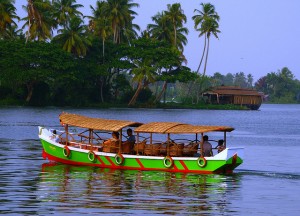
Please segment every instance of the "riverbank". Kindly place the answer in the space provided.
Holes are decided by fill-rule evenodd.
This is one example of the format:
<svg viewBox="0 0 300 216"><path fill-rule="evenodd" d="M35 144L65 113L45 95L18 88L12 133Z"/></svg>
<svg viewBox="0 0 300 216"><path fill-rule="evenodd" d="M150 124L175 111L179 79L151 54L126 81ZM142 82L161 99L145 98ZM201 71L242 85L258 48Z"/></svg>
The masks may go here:
<svg viewBox="0 0 300 216"><path fill-rule="evenodd" d="M127 107L129 106L126 104L109 103L93 104L88 105L84 106L63 106L66 107L87 108L99 108L103 109L114 108L140 108L161 109L197 109L218 110L250 110L247 107L238 105L228 104L223 105L215 104L203 104L205 103L197 104L184 104L180 103L168 102L169 103L148 104L137 104L134 106ZM44 107L42 106L34 106L26 105L22 103L15 101L1 101L0 99L0 107L14 106L35 107Z"/></svg>

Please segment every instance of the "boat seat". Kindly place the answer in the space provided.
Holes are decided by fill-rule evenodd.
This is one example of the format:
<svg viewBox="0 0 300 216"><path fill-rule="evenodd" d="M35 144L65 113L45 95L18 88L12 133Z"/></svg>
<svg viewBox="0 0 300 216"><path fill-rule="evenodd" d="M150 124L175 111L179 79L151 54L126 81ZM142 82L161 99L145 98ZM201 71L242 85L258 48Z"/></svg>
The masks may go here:
<svg viewBox="0 0 300 216"><path fill-rule="evenodd" d="M145 147L144 154L148 156L158 156L160 154L160 150L161 144L159 143L156 143L152 144L146 144Z"/></svg>
<svg viewBox="0 0 300 216"><path fill-rule="evenodd" d="M117 153L119 148L119 141L111 141L103 143L103 152L112 153Z"/></svg>
<svg viewBox="0 0 300 216"><path fill-rule="evenodd" d="M197 153L198 147L198 143L189 143L189 144L184 146L183 151L183 156L192 156Z"/></svg>
<svg viewBox="0 0 300 216"><path fill-rule="evenodd" d="M182 143L178 144L180 143L174 143L170 146L169 151L169 155L175 157L173 156L178 157L184 156L183 155L184 144Z"/></svg>
<svg viewBox="0 0 300 216"><path fill-rule="evenodd" d="M143 141L139 143L134 144L134 149L133 147L134 152L138 154L142 154L143 156L144 152L146 143L146 140Z"/></svg>
<svg viewBox="0 0 300 216"><path fill-rule="evenodd" d="M134 143L136 142L132 142L124 141L126 142L122 143L121 148L121 153L130 154L132 154L134 147Z"/></svg>

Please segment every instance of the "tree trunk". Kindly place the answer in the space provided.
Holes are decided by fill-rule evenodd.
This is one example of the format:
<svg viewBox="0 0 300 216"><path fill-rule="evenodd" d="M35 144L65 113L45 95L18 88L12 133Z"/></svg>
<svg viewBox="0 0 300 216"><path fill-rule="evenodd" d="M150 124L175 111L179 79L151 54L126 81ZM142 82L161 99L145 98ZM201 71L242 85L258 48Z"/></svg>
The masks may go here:
<svg viewBox="0 0 300 216"><path fill-rule="evenodd" d="M142 82L139 82L138 85L137 89L135 93L132 98L128 104L128 106L130 106L135 105L137 98L142 89Z"/></svg>
<svg viewBox="0 0 300 216"><path fill-rule="evenodd" d="M100 94L101 102L104 103L103 92L103 83L104 83L102 79L100 79Z"/></svg>
<svg viewBox="0 0 300 216"><path fill-rule="evenodd" d="M174 47L177 47L177 36L176 25L174 25L174 37L175 35L174 40Z"/></svg>
<svg viewBox="0 0 300 216"><path fill-rule="evenodd" d="M197 73L199 73L200 68L202 64L203 59L205 54L206 46L206 33L205 36L205 42L203 51L201 59L197 70Z"/></svg>
<svg viewBox="0 0 300 216"><path fill-rule="evenodd" d="M162 96L166 90L167 86L167 81L164 81L164 83L162 89L162 90L159 94L154 101L154 103L156 103L160 101L162 97Z"/></svg>
<svg viewBox="0 0 300 216"><path fill-rule="evenodd" d="M104 63L105 52L105 48L104 45L105 47L105 42L104 37L102 41L103 48L102 53L103 51L102 55L103 53L103 65Z"/></svg>
<svg viewBox="0 0 300 216"><path fill-rule="evenodd" d="M203 78L205 76L207 63L209 50L209 43L210 41L208 36L207 39L207 44L208 42L207 47L206 58L204 67Z"/></svg>
<svg viewBox="0 0 300 216"><path fill-rule="evenodd" d="M28 102L30 101L32 97L34 87L33 89L33 84L34 83L30 82L26 84L28 93L27 92L26 103L30 103Z"/></svg>

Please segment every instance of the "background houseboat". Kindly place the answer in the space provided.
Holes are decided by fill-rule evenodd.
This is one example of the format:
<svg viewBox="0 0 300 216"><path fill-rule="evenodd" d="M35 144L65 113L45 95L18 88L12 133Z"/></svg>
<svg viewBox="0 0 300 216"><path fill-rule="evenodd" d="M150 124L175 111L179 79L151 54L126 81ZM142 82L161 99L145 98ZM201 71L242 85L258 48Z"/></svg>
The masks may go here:
<svg viewBox="0 0 300 216"><path fill-rule="evenodd" d="M263 100L263 93L257 91L253 89L250 89L232 86L220 86L211 89L203 93L203 96L207 96L207 102L213 104L231 104L245 106L250 109L253 110L258 110Z"/></svg>

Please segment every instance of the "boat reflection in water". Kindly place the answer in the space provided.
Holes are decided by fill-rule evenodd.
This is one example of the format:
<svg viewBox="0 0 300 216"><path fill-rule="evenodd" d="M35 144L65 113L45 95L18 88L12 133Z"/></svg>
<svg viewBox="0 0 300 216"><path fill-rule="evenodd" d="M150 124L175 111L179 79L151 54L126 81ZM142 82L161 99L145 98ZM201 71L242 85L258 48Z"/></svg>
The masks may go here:
<svg viewBox="0 0 300 216"><path fill-rule="evenodd" d="M164 172L105 169L96 167L74 166L52 163L46 163L42 165L41 179L37 193L40 200L45 202L45 205L56 206L57 202L61 203L58 211L65 213L72 212L74 205L79 212L86 213L99 213L103 212L114 213L145 213L149 214L164 213L170 214L199 213L219 213L228 211L227 206L230 202L232 198L236 198L236 191L233 196L232 192L240 187L240 176L236 174L228 176L224 175L202 175Z"/></svg>

